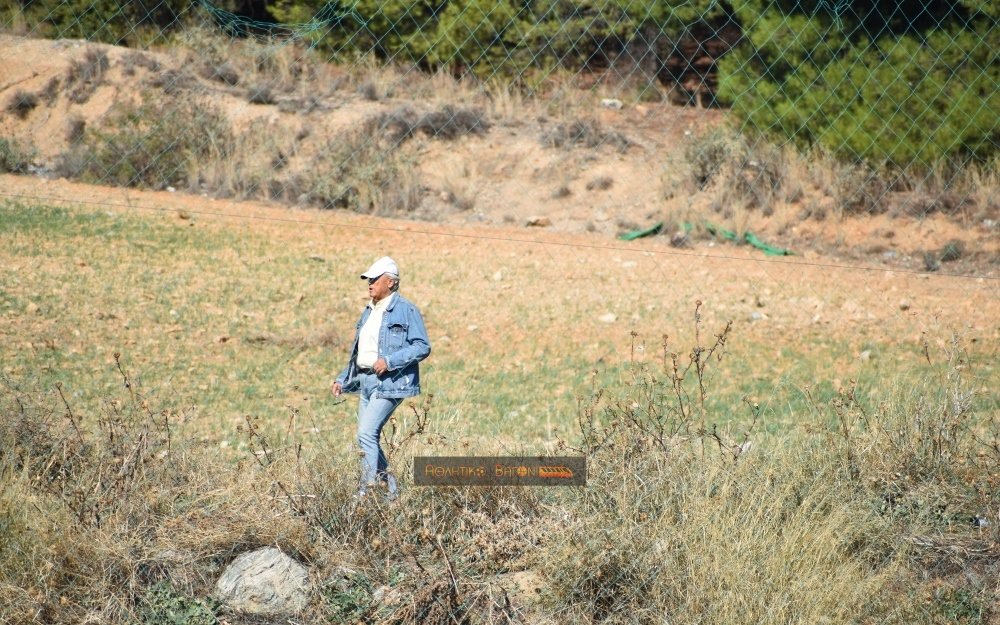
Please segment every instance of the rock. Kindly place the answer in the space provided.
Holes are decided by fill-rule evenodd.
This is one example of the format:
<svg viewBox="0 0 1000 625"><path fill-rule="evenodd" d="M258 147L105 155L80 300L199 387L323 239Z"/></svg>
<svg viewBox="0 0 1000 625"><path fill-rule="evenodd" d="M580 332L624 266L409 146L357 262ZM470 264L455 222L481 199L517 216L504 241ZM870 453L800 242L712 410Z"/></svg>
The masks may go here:
<svg viewBox="0 0 1000 625"><path fill-rule="evenodd" d="M871 360L872 354L870 350L863 350L859 355L859 359L863 362L867 362Z"/></svg>
<svg viewBox="0 0 1000 625"><path fill-rule="evenodd" d="M381 605L392 606L401 603L403 599L402 594L399 590L390 586L382 585L375 589L372 594L372 602L377 605Z"/></svg>
<svg viewBox="0 0 1000 625"><path fill-rule="evenodd" d="M617 320L617 316L613 313L607 313L601 316L597 319L604 323L613 323Z"/></svg>
<svg viewBox="0 0 1000 625"><path fill-rule="evenodd" d="M249 614L267 616L282 616L296 614L304 610L308 603L309 581L307 569L296 561L275 548L269 547L240 555L225 570L216 585L215 595L225 605L235 611Z"/></svg>
<svg viewBox="0 0 1000 625"><path fill-rule="evenodd" d="M503 278L503 274L502 270L497 270L493 275L493 281L500 282Z"/></svg>
<svg viewBox="0 0 1000 625"><path fill-rule="evenodd" d="M751 322L763 320L767 318L766 315L758 311L754 311L749 315L749 319Z"/></svg>
<svg viewBox="0 0 1000 625"><path fill-rule="evenodd" d="M670 245L677 248L688 247L690 244L690 240L686 232L678 229L671 237L670 241Z"/></svg>
<svg viewBox="0 0 1000 625"><path fill-rule="evenodd" d="M601 107L617 110L622 109L623 105L622 101L618 99L609 98L601 99Z"/></svg>
<svg viewBox="0 0 1000 625"><path fill-rule="evenodd" d="M911 305L910 301L906 299L904 299L899 302L898 306L901 311L906 311L910 309Z"/></svg>
<svg viewBox="0 0 1000 625"><path fill-rule="evenodd" d="M536 217L531 217L527 220L526 225L530 227L547 227L552 225L551 219L547 217L541 216L534 216Z"/></svg>

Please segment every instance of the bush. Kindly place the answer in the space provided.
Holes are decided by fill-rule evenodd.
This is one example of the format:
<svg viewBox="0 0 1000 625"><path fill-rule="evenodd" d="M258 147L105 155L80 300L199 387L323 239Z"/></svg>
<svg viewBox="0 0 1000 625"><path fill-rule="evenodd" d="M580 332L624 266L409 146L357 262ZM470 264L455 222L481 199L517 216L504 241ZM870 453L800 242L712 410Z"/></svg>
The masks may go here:
<svg viewBox="0 0 1000 625"><path fill-rule="evenodd" d="M714 203L720 206L739 204L769 212L785 180L787 168L780 150L764 141L753 143L743 136L724 128L710 131L691 140L684 147L684 157L688 168L689 184L695 191L711 190L715 197Z"/></svg>
<svg viewBox="0 0 1000 625"><path fill-rule="evenodd" d="M7 112L13 114L22 119L26 118L31 111L39 105L39 97L35 94L21 90L17 90L9 100L6 108Z"/></svg>
<svg viewBox="0 0 1000 625"><path fill-rule="evenodd" d="M158 32L179 27L182 23L181 19L190 12L191 3L184 0L165 0L158 2L136 2L122 3L115 0L34 0L21 3L21 14L33 35L56 39L84 39L118 45L127 44L140 38L142 31Z"/></svg>
<svg viewBox="0 0 1000 625"><path fill-rule="evenodd" d="M814 11L798 4L743 0L732 5L745 30L745 38L720 64L720 98L731 105L746 128L784 141L791 140L801 147L820 146L838 156L871 164L925 172L943 161L985 161L998 152L995 110L1000 109L1000 94L995 87L1000 78L1000 67L992 59L1000 41L996 18L979 11L986 6L976 0L920 2L908 1L895 6L871 2L856 10L833 13L828 6Z"/></svg>
<svg viewBox="0 0 1000 625"><path fill-rule="evenodd" d="M0 172L24 174L28 172L30 166L35 156L35 150L30 147L25 147L15 140L6 138L0 137Z"/></svg>
<svg viewBox="0 0 1000 625"><path fill-rule="evenodd" d="M309 203L326 208L345 208L365 213L410 212L417 208L422 198L422 191L417 176L415 158L408 153L404 147L389 139L355 130L336 137L327 144L309 167L309 176L298 179L294 184L302 189Z"/></svg>
<svg viewBox="0 0 1000 625"><path fill-rule="evenodd" d="M284 23L308 23L339 16L335 30L327 27L308 33L322 49L345 59L371 53L380 59L429 68L449 68L458 74L469 72L486 80L497 76L527 83L532 69L546 74L558 67L579 70L591 65L605 65L609 59L623 52L632 40L643 39L645 31L665 32L668 40L679 36L687 26L711 20L725 13L720 4L701 0L676 6L650 0L619 2L548 0L530 4L512 1L467 0L433 3L396 0L385 2L362 0L351 5L352 10L331 14L324 0L278 0L268 10Z"/></svg>
<svg viewBox="0 0 1000 625"><path fill-rule="evenodd" d="M378 115L368 120L365 125L365 131L374 135L384 135L392 142L399 143L421 132L432 138L451 140L468 135L483 135L490 129L490 123L479 109L445 105L441 109L421 114L409 107L404 107Z"/></svg>
<svg viewBox="0 0 1000 625"><path fill-rule="evenodd" d="M632 141L622 134L614 131L605 131L598 121L587 119L579 119L573 121L559 124L543 132L541 138L542 144L547 147L568 148L582 145L589 148L597 148L607 144L620 152L624 152L632 145Z"/></svg>
<svg viewBox="0 0 1000 625"><path fill-rule="evenodd" d="M114 106L99 127L86 127L82 141L63 156L60 168L65 175L80 178L88 182L121 186L160 189L173 185L196 185L199 171L206 161L226 160L232 153L234 141L228 119L220 110L192 99L176 100L148 95L140 104L121 103Z"/></svg>
<svg viewBox="0 0 1000 625"><path fill-rule="evenodd" d="M89 48L81 59L74 59L68 71L66 88L69 92L69 98L73 103L80 104L86 103L98 87L102 84L105 74L110 66L107 54L104 50Z"/></svg>

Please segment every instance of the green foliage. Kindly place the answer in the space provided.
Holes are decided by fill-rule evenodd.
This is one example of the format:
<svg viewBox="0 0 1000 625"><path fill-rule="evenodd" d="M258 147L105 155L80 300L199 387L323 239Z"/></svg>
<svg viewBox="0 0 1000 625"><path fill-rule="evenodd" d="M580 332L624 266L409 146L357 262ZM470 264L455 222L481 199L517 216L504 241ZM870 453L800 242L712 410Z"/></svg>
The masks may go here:
<svg viewBox="0 0 1000 625"><path fill-rule="evenodd" d="M372 585L365 573L350 571L345 573L343 577L325 585L321 592L322 597L328 613L328 620L337 623L347 623L354 622L362 618L369 609L372 599Z"/></svg>
<svg viewBox="0 0 1000 625"><path fill-rule="evenodd" d="M224 160L232 154L234 141L231 128L224 113L209 105L191 99L175 100L150 96L140 103L120 103L111 110L108 117L99 128L87 128L81 142L62 158L62 168L65 175L82 178L86 182L157 189L184 183L195 184L199 162L207 160Z"/></svg>
<svg viewBox="0 0 1000 625"><path fill-rule="evenodd" d="M929 3L907 2L889 7L884 3L853 4L851 11L834 14L824 3L766 3L760 0L734 2L734 10L745 31L744 42L721 62L720 95L751 130L782 139L790 139L802 147L818 145L839 156L907 169L924 170L945 161L987 160L997 152L996 110L1000 109L1000 93L996 88L1000 73L996 50L1000 41L995 19L955 2L940 0Z"/></svg>
<svg viewBox="0 0 1000 625"><path fill-rule="evenodd" d="M287 23L316 23L319 27L312 35L320 47L337 57L350 58L372 53L381 59L398 61L404 63L415 62L430 46L433 39L436 14L444 8L445 3L414 0L360 0L349 5L353 12L331 10L328 0L279 0L268 9L278 20ZM340 17L329 24L319 24L318 21L329 17Z"/></svg>
<svg viewBox="0 0 1000 625"><path fill-rule="evenodd" d="M209 603L188 597L178 592L167 582L161 582L150 588L146 595L146 607L142 614L142 622L147 625L214 625L218 623L213 606Z"/></svg>
<svg viewBox="0 0 1000 625"><path fill-rule="evenodd" d="M512 0L457 0L433 2L408 0L362 0L351 6L360 22L345 13L345 20L317 30L314 34L318 45L336 56L351 57L371 53L380 59L435 68L447 67L459 73L470 71L483 79L499 75L508 78L520 78L533 69L551 70L556 67L583 68L594 61L618 53L645 28L677 35L688 25L712 19L722 13L721 5L707 0L673 4L645 0L545 0L529 3ZM314 23L324 15L325 0L280 0L268 10L280 21L288 23Z"/></svg>
<svg viewBox="0 0 1000 625"><path fill-rule="evenodd" d="M190 11L191 3L186 0L175 0L123 2L116 0L35 0L23 3L22 13L26 26L36 35L54 38L86 39L119 45L133 43L143 30L161 31L182 26L182 20Z"/></svg>

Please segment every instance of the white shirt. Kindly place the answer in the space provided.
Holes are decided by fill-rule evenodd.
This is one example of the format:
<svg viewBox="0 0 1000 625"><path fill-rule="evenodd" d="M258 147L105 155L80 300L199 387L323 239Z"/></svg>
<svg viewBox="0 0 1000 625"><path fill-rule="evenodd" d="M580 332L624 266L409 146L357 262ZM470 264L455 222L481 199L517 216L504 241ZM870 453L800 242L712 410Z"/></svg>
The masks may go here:
<svg viewBox="0 0 1000 625"><path fill-rule="evenodd" d="M376 303L369 302L368 306L372 311L359 332L358 353L356 360L357 367L371 369L379 357L378 350L378 339L383 315L390 302L395 296L395 291Z"/></svg>

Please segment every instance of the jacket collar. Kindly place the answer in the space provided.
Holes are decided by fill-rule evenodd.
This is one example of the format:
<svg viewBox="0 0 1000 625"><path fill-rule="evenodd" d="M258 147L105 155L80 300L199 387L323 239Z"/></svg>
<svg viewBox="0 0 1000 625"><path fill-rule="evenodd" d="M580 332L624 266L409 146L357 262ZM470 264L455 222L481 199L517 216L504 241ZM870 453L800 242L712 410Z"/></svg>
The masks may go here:
<svg viewBox="0 0 1000 625"><path fill-rule="evenodd" d="M397 302L401 297L398 292L393 292L387 295L388 301L384 310L387 312L393 309ZM373 310L374 306L370 300L366 305L366 309Z"/></svg>

